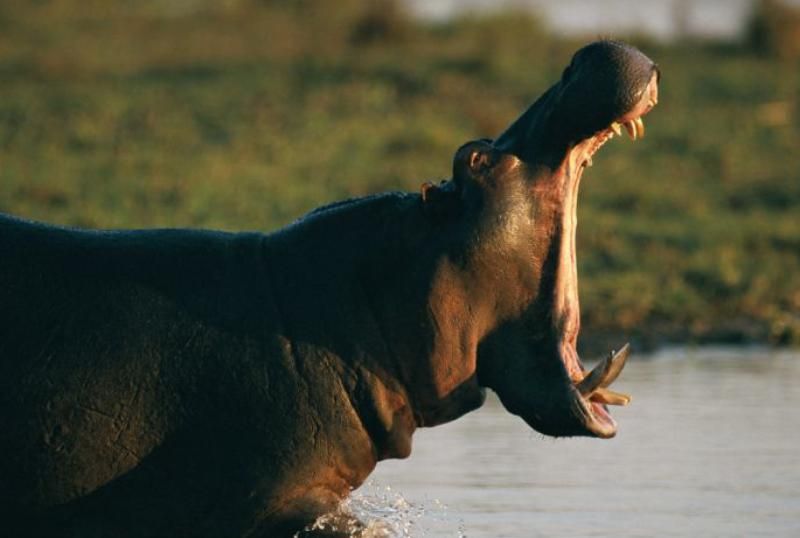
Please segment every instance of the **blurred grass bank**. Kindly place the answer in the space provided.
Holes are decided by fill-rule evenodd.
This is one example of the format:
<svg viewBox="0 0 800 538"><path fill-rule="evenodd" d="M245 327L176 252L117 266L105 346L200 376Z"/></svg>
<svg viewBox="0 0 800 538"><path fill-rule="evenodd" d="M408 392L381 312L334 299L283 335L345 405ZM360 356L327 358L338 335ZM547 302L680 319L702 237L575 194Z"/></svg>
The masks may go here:
<svg viewBox="0 0 800 538"><path fill-rule="evenodd" d="M355 0L191 1L5 0L0 4L0 211L61 224L94 227L181 226L269 230L287 223L315 206L336 199L387 190L416 190L423 181L448 177L452 152L465 140L495 136L558 76L581 41L556 37L528 14L510 13L427 24L407 17L398 2ZM737 43L684 42L668 45L630 37L663 67L661 104L647 119L647 137L638 143L618 139L604 148L585 177L580 204L578 250L584 331L587 337L626 334L643 343L702 341L800 343L800 23L796 11L763 1L747 36Z"/></svg>

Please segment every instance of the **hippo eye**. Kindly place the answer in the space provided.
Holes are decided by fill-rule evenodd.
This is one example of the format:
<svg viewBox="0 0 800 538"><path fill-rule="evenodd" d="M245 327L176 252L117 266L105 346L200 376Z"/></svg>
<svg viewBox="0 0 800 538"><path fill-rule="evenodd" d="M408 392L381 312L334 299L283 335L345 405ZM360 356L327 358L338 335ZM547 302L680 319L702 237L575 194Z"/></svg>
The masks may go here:
<svg viewBox="0 0 800 538"><path fill-rule="evenodd" d="M471 152L469 159L469 168L475 173L484 171L492 165L492 158L491 154L484 151L476 150Z"/></svg>

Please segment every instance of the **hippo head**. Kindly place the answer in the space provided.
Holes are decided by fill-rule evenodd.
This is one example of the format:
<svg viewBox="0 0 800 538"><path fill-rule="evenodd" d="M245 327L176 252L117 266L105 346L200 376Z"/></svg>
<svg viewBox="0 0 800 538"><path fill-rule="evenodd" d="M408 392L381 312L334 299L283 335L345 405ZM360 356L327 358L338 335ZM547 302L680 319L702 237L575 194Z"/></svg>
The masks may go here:
<svg viewBox="0 0 800 538"><path fill-rule="evenodd" d="M616 434L616 425L605 404L627 404L628 397L605 388L621 370L628 348L612 354L591 372L586 372L576 351L580 320L576 260L577 197L580 178L599 148L624 130L633 141L645 135L643 117L656 105L660 73L655 63L634 47L614 41L599 41L579 49L557 83L550 88L496 140L481 140L465 144L456 152L452 180L422 193L431 207L452 215L456 208L460 217L461 243L470 245L454 264L463 267L471 299L470 316L486 320L486 334L479 341L476 365L478 384L495 390L505 407L541 433L557 436L586 435L607 438Z"/></svg>

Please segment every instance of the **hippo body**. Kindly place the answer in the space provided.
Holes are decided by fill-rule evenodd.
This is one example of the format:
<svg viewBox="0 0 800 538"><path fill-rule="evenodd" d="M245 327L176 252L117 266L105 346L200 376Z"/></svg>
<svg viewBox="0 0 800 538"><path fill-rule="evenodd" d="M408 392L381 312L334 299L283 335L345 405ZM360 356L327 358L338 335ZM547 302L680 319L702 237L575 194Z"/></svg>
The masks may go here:
<svg viewBox="0 0 800 538"><path fill-rule="evenodd" d="M292 527L310 511L329 510L356 484L361 483L379 458L407 456L416 423L403 388L376 365L403 360L401 353L422 353L422 349L387 349L386 337L424 348L418 328L394 312L413 306L413 290L421 288L408 275L425 280L424 234L399 238L369 225L377 217L391 223L422 218L417 196L391 194L319 211L291 227L273 235L177 230L94 232L62 229L0 217L0 252L5 261L0 272L0 341L3 347L0 395L3 428L0 435L2 485L14 494L4 505L10 522L31 508L59 507L58 528L80 515L82 528L112 529L117 537L138 526L146 536L198 528L203 535L239 535L261 530L257 516ZM402 308L385 300L389 294L406 297ZM464 400L461 414L481 404ZM288 509L296 497L303 499L303 509ZM418 338L404 338L403 332L412 329ZM42 521L35 509L29 519Z"/></svg>
<svg viewBox="0 0 800 538"><path fill-rule="evenodd" d="M627 397L607 389L625 361L615 354L588 373L575 352L579 323L575 253L576 202L579 181L594 152L624 127L633 138L645 134L641 117L656 104L659 71L645 55L628 45L604 41L580 49L561 79L495 140L467 142L456 152L450 180L422 186L421 193L389 193L331 204L272 234L176 230L92 231L65 229L0 215L0 529L3 536L221 536L282 537L301 532L364 481L380 459L408 457L414 430L454 420L483 404L485 388L493 388L506 408L539 432L556 436L583 435L608 438L617 428L605 405L627 403Z"/></svg>

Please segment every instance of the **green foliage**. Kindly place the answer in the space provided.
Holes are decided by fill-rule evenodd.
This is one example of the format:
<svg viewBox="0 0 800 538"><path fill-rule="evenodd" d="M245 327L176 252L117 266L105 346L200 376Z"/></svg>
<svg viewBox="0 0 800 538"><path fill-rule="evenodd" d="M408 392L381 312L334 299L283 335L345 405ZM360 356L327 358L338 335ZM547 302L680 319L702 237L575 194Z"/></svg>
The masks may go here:
<svg viewBox="0 0 800 538"><path fill-rule="evenodd" d="M780 0L759 0L755 11L751 19L748 30L748 39L753 49L762 54L790 60L797 60L800 56L800 8Z"/></svg>
<svg viewBox="0 0 800 538"><path fill-rule="evenodd" d="M517 13L424 26L411 20L390 0L176 2L165 5L193 7L166 11L161 2L33 2L9 0L0 4L0 211L56 223L97 227L199 226L229 229L272 229L327 201L391 189L416 190L423 181L447 177L454 148L469 139L495 136L557 77L579 43L553 38L532 18ZM635 144L619 139L604 147L585 177L579 212L579 256L584 329L590 333L623 331L644 337L705 338L749 338L784 343L800 342L800 130L797 107L800 96L800 69L748 49L690 45L666 47L649 44L645 49L663 68L661 104L647 119L647 138Z"/></svg>

